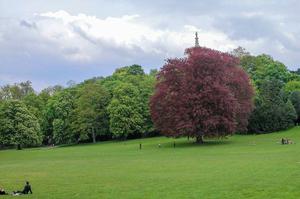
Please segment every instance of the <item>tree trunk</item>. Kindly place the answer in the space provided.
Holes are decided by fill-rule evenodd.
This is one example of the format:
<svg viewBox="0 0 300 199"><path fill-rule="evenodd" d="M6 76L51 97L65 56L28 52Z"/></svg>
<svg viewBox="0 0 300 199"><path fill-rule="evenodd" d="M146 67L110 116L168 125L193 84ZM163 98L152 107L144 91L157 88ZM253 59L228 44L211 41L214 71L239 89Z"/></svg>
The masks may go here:
<svg viewBox="0 0 300 199"><path fill-rule="evenodd" d="M21 150L22 149L21 144L17 144L17 150Z"/></svg>
<svg viewBox="0 0 300 199"><path fill-rule="evenodd" d="M96 143L96 137L94 129L92 127L92 133L93 143Z"/></svg>
<svg viewBox="0 0 300 199"><path fill-rule="evenodd" d="M196 137L196 143L201 144L205 143L204 142L203 137L203 135L200 135Z"/></svg>

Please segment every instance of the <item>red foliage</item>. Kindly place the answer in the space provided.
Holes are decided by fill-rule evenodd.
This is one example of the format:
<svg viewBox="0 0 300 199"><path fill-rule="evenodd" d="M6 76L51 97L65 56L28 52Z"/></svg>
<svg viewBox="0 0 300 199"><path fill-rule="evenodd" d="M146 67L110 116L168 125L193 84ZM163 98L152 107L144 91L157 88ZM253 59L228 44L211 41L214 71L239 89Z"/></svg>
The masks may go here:
<svg viewBox="0 0 300 199"><path fill-rule="evenodd" d="M253 107L252 103L253 91L248 75L238 66L239 60L231 55L206 48L196 47L185 50L187 57L180 59L169 59L163 67L158 75L158 82L155 89L155 92L150 101L150 106L152 119L157 129L167 136L179 137L183 135L187 135L197 138L200 142L203 137L222 137L233 133L238 130L246 130L249 115Z"/></svg>

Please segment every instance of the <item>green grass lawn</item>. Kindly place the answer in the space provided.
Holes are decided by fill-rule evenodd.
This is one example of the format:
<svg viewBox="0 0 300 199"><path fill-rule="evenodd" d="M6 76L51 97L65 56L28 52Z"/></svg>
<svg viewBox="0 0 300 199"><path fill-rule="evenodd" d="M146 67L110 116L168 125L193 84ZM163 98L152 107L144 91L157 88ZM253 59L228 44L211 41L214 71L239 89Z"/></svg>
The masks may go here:
<svg viewBox="0 0 300 199"><path fill-rule="evenodd" d="M202 146L194 144L192 140L188 141L186 138L176 139L176 148L172 148L174 139L161 137L121 142L106 142L66 147L25 149L21 151L13 150L0 151L0 185L10 192L17 189L22 189L25 179L31 182L34 194L26 196L18 196L22 198L59 198L63 199L120 198L138 199L147 198L198 198L208 199L213 198L227 199L240 198L274 199L278 198L283 199L300 198L300 128L297 127L287 131L263 135L254 135L244 136L236 135L224 140L211 141ZM297 144L287 145L278 144L282 137L290 138ZM139 142L143 143L143 149L139 150ZM12 196L1 197L0 198L11 198ZM161 149L157 145L161 143Z"/></svg>

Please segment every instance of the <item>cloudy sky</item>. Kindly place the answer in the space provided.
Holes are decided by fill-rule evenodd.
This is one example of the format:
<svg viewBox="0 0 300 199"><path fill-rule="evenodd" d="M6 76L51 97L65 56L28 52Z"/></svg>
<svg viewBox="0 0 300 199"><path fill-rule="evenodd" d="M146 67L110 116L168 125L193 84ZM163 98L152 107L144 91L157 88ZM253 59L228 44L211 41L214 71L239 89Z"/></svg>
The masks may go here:
<svg viewBox="0 0 300 199"><path fill-rule="evenodd" d="M109 75L118 67L134 64L140 64L148 71L153 68L160 68L168 57L183 56L184 49L194 45L194 32L199 31L200 45L224 51L229 51L238 46L243 46L254 55L265 53L287 65L289 69L294 70L300 67L300 0L246 0L242 1L224 0L192 0L188 1L154 0L149 1L135 0L112 0L108 1L96 0L28 0L24 1L16 0L0 0L0 85L22 81L31 80L35 89L40 90L48 86L59 84L64 85L70 80L77 82L96 76L104 76Z"/></svg>

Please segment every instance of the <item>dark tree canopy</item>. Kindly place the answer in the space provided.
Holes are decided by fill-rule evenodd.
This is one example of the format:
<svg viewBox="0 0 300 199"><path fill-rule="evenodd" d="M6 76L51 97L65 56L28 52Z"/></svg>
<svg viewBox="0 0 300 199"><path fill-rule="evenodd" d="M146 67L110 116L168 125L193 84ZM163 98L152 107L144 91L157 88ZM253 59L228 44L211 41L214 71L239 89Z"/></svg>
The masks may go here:
<svg viewBox="0 0 300 199"><path fill-rule="evenodd" d="M261 82L261 87L260 92L256 98L255 103L255 108L251 115L250 119L249 126L250 133L268 133L280 130L286 129L293 126L295 121L297 120L297 114L293 105L291 101L287 99L287 97L282 90L283 84L280 80L274 79L270 80L265 80Z"/></svg>
<svg viewBox="0 0 300 199"><path fill-rule="evenodd" d="M103 135L108 134L109 130L109 121L107 109L108 104L110 101L110 97L108 92L98 83L85 83L82 87L78 92L79 98L76 100L74 114L76 116L72 124L73 130L74 132L78 132L80 140L87 140L91 137L93 140L93 142L96 142L96 135Z"/></svg>
<svg viewBox="0 0 300 199"><path fill-rule="evenodd" d="M169 59L158 74L158 82L155 89L155 92L151 99L150 105L152 118L155 125L162 133L168 136L178 137L184 135L196 137L198 142L202 142L202 137L221 137L232 134L238 130L246 130L248 118L252 108L252 104L253 90L247 75L238 65L240 60L228 54L206 48L197 47L185 50L187 57L180 59Z"/></svg>
<svg viewBox="0 0 300 199"><path fill-rule="evenodd" d="M300 121L300 91L295 91L291 93L290 98L291 103L292 103L297 114L297 121L295 122L299 123Z"/></svg>

